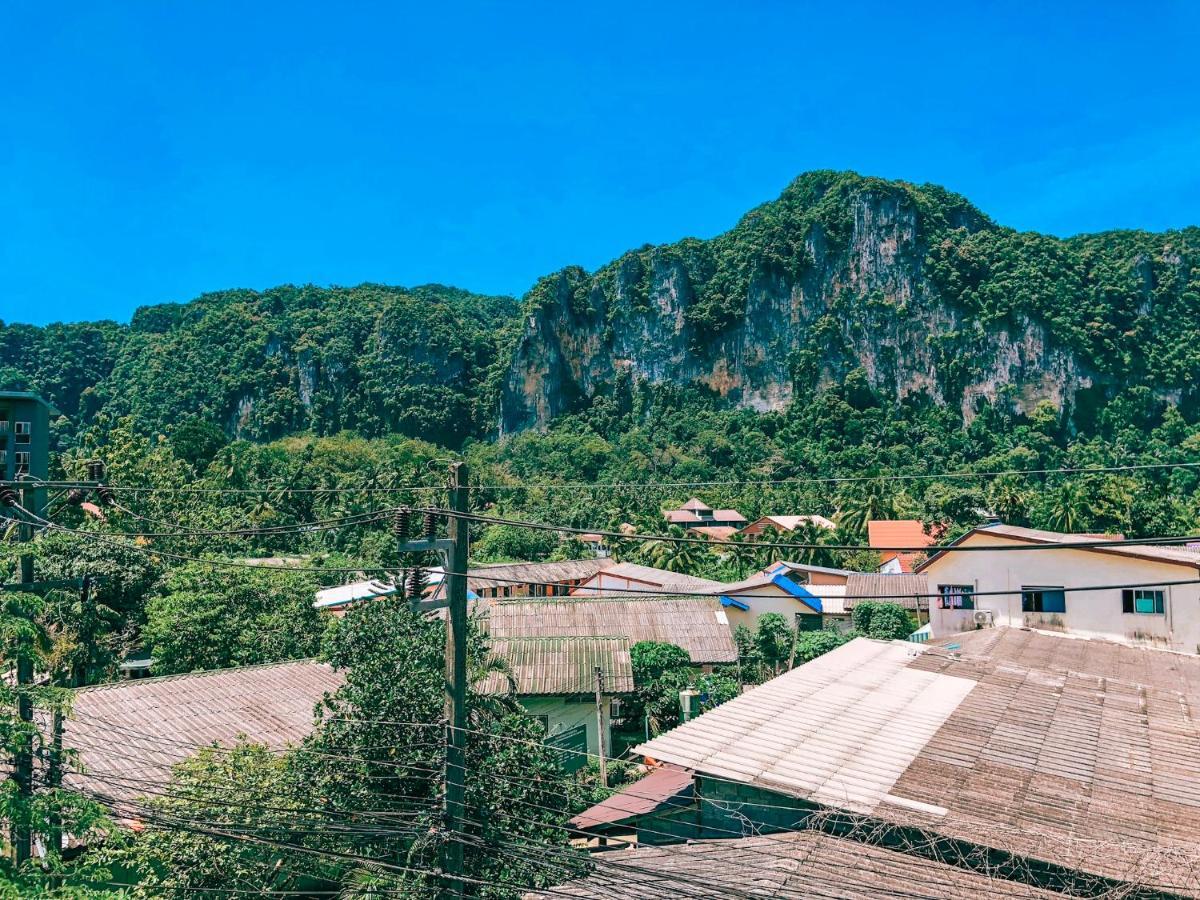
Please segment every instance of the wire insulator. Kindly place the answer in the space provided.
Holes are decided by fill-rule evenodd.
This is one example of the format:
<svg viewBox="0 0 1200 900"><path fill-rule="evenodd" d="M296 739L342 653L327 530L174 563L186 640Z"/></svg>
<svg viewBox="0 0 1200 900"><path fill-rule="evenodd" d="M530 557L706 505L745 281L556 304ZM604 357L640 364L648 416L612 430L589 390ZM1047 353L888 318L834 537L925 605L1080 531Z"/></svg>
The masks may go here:
<svg viewBox="0 0 1200 900"><path fill-rule="evenodd" d="M393 534L398 540L403 541L407 539L411 533L411 510L407 507L400 507L396 512L393 518L392 528Z"/></svg>
<svg viewBox="0 0 1200 900"><path fill-rule="evenodd" d="M431 540L435 539L437 530L437 517L435 513L431 512L424 513L423 528L423 534L426 540Z"/></svg>
<svg viewBox="0 0 1200 900"><path fill-rule="evenodd" d="M101 460L97 459L93 459L88 461L86 465L87 477L88 481L94 481L99 482L105 477L106 471L105 463Z"/></svg>
<svg viewBox="0 0 1200 900"><path fill-rule="evenodd" d="M422 595L424 590L426 573L422 567L418 566L410 570L408 578L408 588L407 593L408 597L419 600Z"/></svg>
<svg viewBox="0 0 1200 900"><path fill-rule="evenodd" d="M70 506L80 506L86 498L86 492L78 488L72 488L67 492L66 501Z"/></svg>
<svg viewBox="0 0 1200 900"><path fill-rule="evenodd" d="M97 487L97 494L102 503L107 506L112 506L115 502L115 493L112 488L102 484Z"/></svg>
<svg viewBox="0 0 1200 900"><path fill-rule="evenodd" d="M7 507L12 507L17 505L19 501L18 493L10 487L0 488L0 505Z"/></svg>

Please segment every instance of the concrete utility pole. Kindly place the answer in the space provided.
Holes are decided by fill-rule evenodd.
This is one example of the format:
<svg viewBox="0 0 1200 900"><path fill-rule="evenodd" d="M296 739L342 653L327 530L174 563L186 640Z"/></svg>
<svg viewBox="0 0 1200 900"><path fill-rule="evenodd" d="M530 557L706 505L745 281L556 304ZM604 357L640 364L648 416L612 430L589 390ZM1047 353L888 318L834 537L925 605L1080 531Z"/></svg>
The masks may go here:
<svg viewBox="0 0 1200 900"><path fill-rule="evenodd" d="M461 515L450 516L448 525L451 546L448 555L447 593L448 605L446 640L446 693L445 716L447 724L445 812L446 841L443 850L443 870L448 877L444 889L445 897L460 898L463 894L463 844L460 839L465 817L466 773L467 679L467 635L468 623L467 592L468 540L469 522ZM468 470L466 464L458 461L451 466L449 508L453 513L466 514L469 509Z"/></svg>
<svg viewBox="0 0 1200 900"><path fill-rule="evenodd" d="M595 702L597 725L597 732L600 778L603 788L608 786L607 777L605 721L603 706L604 676L601 666L596 666L594 670L595 676Z"/></svg>
<svg viewBox="0 0 1200 900"><path fill-rule="evenodd" d="M33 707L28 691L33 682L33 647L21 646L17 653L17 706L19 719L32 729ZM33 773L32 732L23 739L14 760L14 776L26 810L31 802L33 790ZM18 823L13 826L13 844L14 862L18 867L30 859L32 852L32 836L28 823ZM19 581L22 586L32 586L34 579L34 559L31 553L21 553L19 560ZM21 521L18 527L18 543L29 543L33 537L33 527L26 514L22 513ZM32 502L33 492L22 486L19 491L21 508L27 510Z"/></svg>

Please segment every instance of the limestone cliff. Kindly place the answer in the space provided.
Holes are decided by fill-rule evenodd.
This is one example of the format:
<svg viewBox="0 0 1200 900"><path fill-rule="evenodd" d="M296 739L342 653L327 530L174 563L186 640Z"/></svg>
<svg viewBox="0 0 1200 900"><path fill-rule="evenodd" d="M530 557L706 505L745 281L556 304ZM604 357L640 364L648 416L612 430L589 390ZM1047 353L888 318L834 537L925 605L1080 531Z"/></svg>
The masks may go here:
<svg viewBox="0 0 1200 900"><path fill-rule="evenodd" d="M1004 403L1023 413L1045 399L1071 414L1081 393L1146 382L1164 396L1184 385L1148 367L1136 344L1171 326L1154 300L1197 323L1197 229L1158 235L1119 233L1064 241L1000 228L962 198L938 188L864 178L850 173L815 172L798 178L777 200L750 212L734 229L709 241L693 240L631 252L591 275L571 267L541 280L525 299L525 324L501 392L500 433L540 427L611 389L624 377L640 382L705 386L737 405L762 410L780 410L796 398L852 378L864 381L886 403L921 394L936 404L953 404L968 421L981 401Z"/></svg>

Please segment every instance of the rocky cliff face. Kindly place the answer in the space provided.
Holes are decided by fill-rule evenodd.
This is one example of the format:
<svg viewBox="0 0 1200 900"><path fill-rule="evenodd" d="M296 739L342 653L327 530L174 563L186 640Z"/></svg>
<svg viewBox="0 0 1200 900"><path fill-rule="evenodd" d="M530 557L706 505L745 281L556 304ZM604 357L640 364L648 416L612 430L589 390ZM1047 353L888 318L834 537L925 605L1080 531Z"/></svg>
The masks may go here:
<svg viewBox="0 0 1200 900"><path fill-rule="evenodd" d="M570 268L542 280L526 299L524 328L501 393L501 434L538 427L612 389L623 375L640 382L703 386L742 407L779 411L801 395L863 377L879 400L897 402L917 394L959 408L968 421L981 401L1004 403L1023 413L1047 399L1070 415L1080 391L1126 383L1139 374L1105 349L1131 321L1093 323L1097 290L1064 255L1084 252L1070 242L999 228L964 200L932 186L920 188L841 173L814 173L796 180L778 200L752 212L733 230L710 241L690 241L632 252L592 275ZM1187 263L1179 258L1178 242L1163 238L1150 253L1122 245L1119 252L1132 255L1109 318L1149 316L1151 296L1172 278L1189 282ZM1195 250L1195 228L1183 243Z"/></svg>

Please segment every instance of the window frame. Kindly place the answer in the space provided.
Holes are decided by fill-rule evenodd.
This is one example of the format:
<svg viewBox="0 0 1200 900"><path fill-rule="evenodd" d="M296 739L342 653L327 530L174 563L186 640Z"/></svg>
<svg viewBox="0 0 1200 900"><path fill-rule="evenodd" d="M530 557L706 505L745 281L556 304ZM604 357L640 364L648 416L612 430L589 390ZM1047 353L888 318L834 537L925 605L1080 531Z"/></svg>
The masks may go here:
<svg viewBox="0 0 1200 900"><path fill-rule="evenodd" d="M1154 589L1139 589L1122 589L1122 613L1129 615L1165 615L1166 603L1166 591L1160 588ZM1137 606L1139 600L1143 601L1147 600L1152 601L1154 607L1150 610L1139 610Z"/></svg>
<svg viewBox="0 0 1200 900"><path fill-rule="evenodd" d="M1030 585L1021 587L1022 613L1047 614L1066 614L1066 601L1065 590L1063 586L1036 585ZM1061 599L1061 609L1045 609L1045 595L1049 593L1057 593Z"/></svg>
<svg viewBox="0 0 1200 900"><path fill-rule="evenodd" d="M975 602L975 584L939 584L937 588L939 609L954 609L972 611L976 609Z"/></svg>

